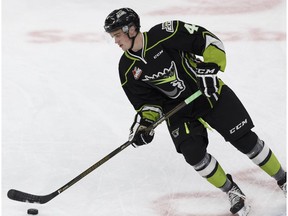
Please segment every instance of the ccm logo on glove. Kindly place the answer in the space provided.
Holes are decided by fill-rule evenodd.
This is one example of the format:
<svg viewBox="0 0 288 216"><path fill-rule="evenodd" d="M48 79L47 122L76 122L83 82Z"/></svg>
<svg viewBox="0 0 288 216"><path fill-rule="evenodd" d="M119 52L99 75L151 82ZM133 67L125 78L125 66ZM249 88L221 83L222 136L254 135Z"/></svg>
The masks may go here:
<svg viewBox="0 0 288 216"><path fill-rule="evenodd" d="M208 69L204 68L198 68L197 70L197 74L215 74L219 71L214 68L212 69L206 68Z"/></svg>

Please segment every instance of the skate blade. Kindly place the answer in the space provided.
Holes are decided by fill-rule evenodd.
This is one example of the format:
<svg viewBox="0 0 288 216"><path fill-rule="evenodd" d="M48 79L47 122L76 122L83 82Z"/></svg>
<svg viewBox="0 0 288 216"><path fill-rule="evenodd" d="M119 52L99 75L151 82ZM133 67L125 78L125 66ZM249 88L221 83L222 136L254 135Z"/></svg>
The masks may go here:
<svg viewBox="0 0 288 216"><path fill-rule="evenodd" d="M249 213L251 209L251 206L247 205L243 205L245 206L237 212L237 215L240 216L248 216Z"/></svg>

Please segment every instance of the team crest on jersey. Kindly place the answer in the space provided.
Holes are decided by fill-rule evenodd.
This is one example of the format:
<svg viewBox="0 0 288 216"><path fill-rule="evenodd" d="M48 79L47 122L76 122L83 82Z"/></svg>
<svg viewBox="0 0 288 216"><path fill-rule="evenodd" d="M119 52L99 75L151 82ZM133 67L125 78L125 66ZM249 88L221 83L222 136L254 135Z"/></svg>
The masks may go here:
<svg viewBox="0 0 288 216"><path fill-rule="evenodd" d="M136 80L138 80L140 77L142 73L142 70L140 68L136 67L135 67L132 72L135 79Z"/></svg>
<svg viewBox="0 0 288 216"><path fill-rule="evenodd" d="M158 74L154 74L151 76L145 75L143 80L142 81L148 82L163 93L169 97L173 99L177 98L186 88L186 87L183 81L179 78L177 69L176 65L174 61L171 61L171 66L168 68L164 68L163 71L156 73Z"/></svg>
<svg viewBox="0 0 288 216"><path fill-rule="evenodd" d="M173 21L168 21L163 23L162 24L162 30L166 30L168 32L174 32Z"/></svg>

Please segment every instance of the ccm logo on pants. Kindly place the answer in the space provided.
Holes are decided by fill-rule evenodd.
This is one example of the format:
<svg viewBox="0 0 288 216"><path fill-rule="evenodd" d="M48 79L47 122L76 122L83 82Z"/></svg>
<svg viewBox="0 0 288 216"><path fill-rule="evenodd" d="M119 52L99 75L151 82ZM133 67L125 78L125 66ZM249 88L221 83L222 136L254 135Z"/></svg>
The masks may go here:
<svg viewBox="0 0 288 216"><path fill-rule="evenodd" d="M247 119L244 120L236 126L231 129L230 130L230 134L232 134L239 130L240 129L246 124L247 124Z"/></svg>

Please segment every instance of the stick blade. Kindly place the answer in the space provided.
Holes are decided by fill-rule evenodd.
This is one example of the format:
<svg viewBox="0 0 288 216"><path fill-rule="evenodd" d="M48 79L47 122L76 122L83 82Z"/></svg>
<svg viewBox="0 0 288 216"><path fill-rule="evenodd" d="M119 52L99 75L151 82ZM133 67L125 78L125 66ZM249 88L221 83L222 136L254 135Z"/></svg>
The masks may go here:
<svg viewBox="0 0 288 216"><path fill-rule="evenodd" d="M34 203L43 204L49 201L54 198L54 197L58 195L58 193L57 191L51 194L44 196L40 196L27 193L13 189L10 189L7 194L8 198L12 200L23 202Z"/></svg>

